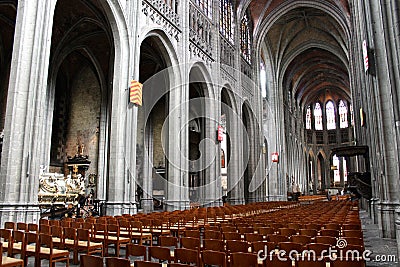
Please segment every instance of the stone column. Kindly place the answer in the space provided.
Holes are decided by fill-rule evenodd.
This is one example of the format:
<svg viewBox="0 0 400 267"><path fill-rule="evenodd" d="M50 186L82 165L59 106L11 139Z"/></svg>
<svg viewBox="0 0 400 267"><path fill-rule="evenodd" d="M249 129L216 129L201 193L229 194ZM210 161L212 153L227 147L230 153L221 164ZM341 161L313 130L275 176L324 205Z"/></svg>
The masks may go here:
<svg viewBox="0 0 400 267"><path fill-rule="evenodd" d="M43 161L46 152L43 146L43 132L50 130L45 128L46 124L43 116L45 112L45 99L46 93L53 18L56 1L20 0L18 4L12 59L7 102L7 110L4 129L5 135L1 162L0 179L0 211L1 217L0 226L6 221L31 222L38 222L40 211L38 205L39 168Z"/></svg>

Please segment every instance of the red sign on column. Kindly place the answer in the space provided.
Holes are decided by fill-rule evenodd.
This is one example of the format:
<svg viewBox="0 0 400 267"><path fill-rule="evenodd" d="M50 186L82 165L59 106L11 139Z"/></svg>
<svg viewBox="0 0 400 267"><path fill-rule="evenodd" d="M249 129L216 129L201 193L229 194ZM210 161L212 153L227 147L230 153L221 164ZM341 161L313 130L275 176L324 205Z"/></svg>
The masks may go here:
<svg viewBox="0 0 400 267"><path fill-rule="evenodd" d="M223 141L223 127L219 125L218 128L218 135L217 139L219 142Z"/></svg>
<svg viewBox="0 0 400 267"><path fill-rule="evenodd" d="M274 152L273 154L272 152L272 162L279 162L279 156L278 152Z"/></svg>

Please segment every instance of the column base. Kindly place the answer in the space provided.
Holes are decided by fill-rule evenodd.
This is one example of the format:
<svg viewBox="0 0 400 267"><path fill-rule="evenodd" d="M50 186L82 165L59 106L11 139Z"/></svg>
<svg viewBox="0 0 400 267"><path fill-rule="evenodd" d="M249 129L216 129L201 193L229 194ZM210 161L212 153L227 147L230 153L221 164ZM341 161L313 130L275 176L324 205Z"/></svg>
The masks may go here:
<svg viewBox="0 0 400 267"><path fill-rule="evenodd" d="M137 212L137 208L135 204L136 203L124 202L106 202L105 205L105 214L103 215L113 216L125 214L134 214Z"/></svg>
<svg viewBox="0 0 400 267"><path fill-rule="evenodd" d="M33 223L38 223L40 216L40 210L38 204L34 204L28 203L24 204L18 203L2 203L0 206L0 226L3 227L6 221L18 222Z"/></svg>
<svg viewBox="0 0 400 267"><path fill-rule="evenodd" d="M396 238L396 231L395 214L395 210L399 208L400 208L400 207L399 203L382 202L378 203L377 208L379 216L379 226L381 237L386 238L392 238L392 239Z"/></svg>
<svg viewBox="0 0 400 267"><path fill-rule="evenodd" d="M190 209L190 204L189 200L165 200L164 203L165 207L164 210L169 211L179 210L183 210Z"/></svg>

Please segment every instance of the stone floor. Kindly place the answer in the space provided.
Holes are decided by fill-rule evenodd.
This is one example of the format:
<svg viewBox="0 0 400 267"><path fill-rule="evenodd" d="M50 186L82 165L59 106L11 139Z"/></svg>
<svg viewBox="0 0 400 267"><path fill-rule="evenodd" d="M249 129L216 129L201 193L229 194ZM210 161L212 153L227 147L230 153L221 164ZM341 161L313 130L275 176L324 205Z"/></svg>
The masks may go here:
<svg viewBox="0 0 400 267"><path fill-rule="evenodd" d="M378 226L379 225L373 224L366 211L360 210L360 217L362 222L362 226L364 235L364 242L366 250L370 250L372 252L371 257L371 261L367 263L367 267L375 267L379 266L392 267L399 266L399 260L396 240L384 238L380 238ZM382 261L379 260L382 259Z"/></svg>
<svg viewBox="0 0 400 267"><path fill-rule="evenodd" d="M382 266L389 267L395 267L400 266L399 261L397 249L396 240L383 238L379 237L379 232L378 225L372 224L372 220L368 217L368 212L361 210L360 213L360 217L362 222L362 226L364 233L365 248L373 253L370 255L371 261L367 262L367 267L378 267ZM33 260L34 259L30 258L27 267L34 267ZM42 266L48 266L48 262L44 260L42 262ZM65 266L65 263L57 263L56 266ZM390 260L382 261L377 261L378 258L384 259L385 258ZM121 248L121 255L125 255L125 250ZM70 267L77 267L80 265L73 265L71 261ZM110 248L110 253L114 253L113 252Z"/></svg>

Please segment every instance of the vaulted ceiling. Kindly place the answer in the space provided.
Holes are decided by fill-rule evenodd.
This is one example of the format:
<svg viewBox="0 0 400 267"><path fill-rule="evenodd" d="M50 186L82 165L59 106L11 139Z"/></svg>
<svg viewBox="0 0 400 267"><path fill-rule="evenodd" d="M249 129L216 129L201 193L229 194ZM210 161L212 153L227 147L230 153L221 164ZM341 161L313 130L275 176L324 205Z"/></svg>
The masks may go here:
<svg viewBox="0 0 400 267"><path fill-rule="evenodd" d="M286 92L291 91L289 95L294 96L298 104L303 107L316 101L324 102L331 99L336 101L341 98L350 102L349 57L351 30L350 6L347 0L329 0L311 1L289 0L236 0L237 13L240 17L246 10L251 14L254 27L255 47L263 50L261 56L268 58L266 64L270 64L269 69L274 71L278 83Z"/></svg>

